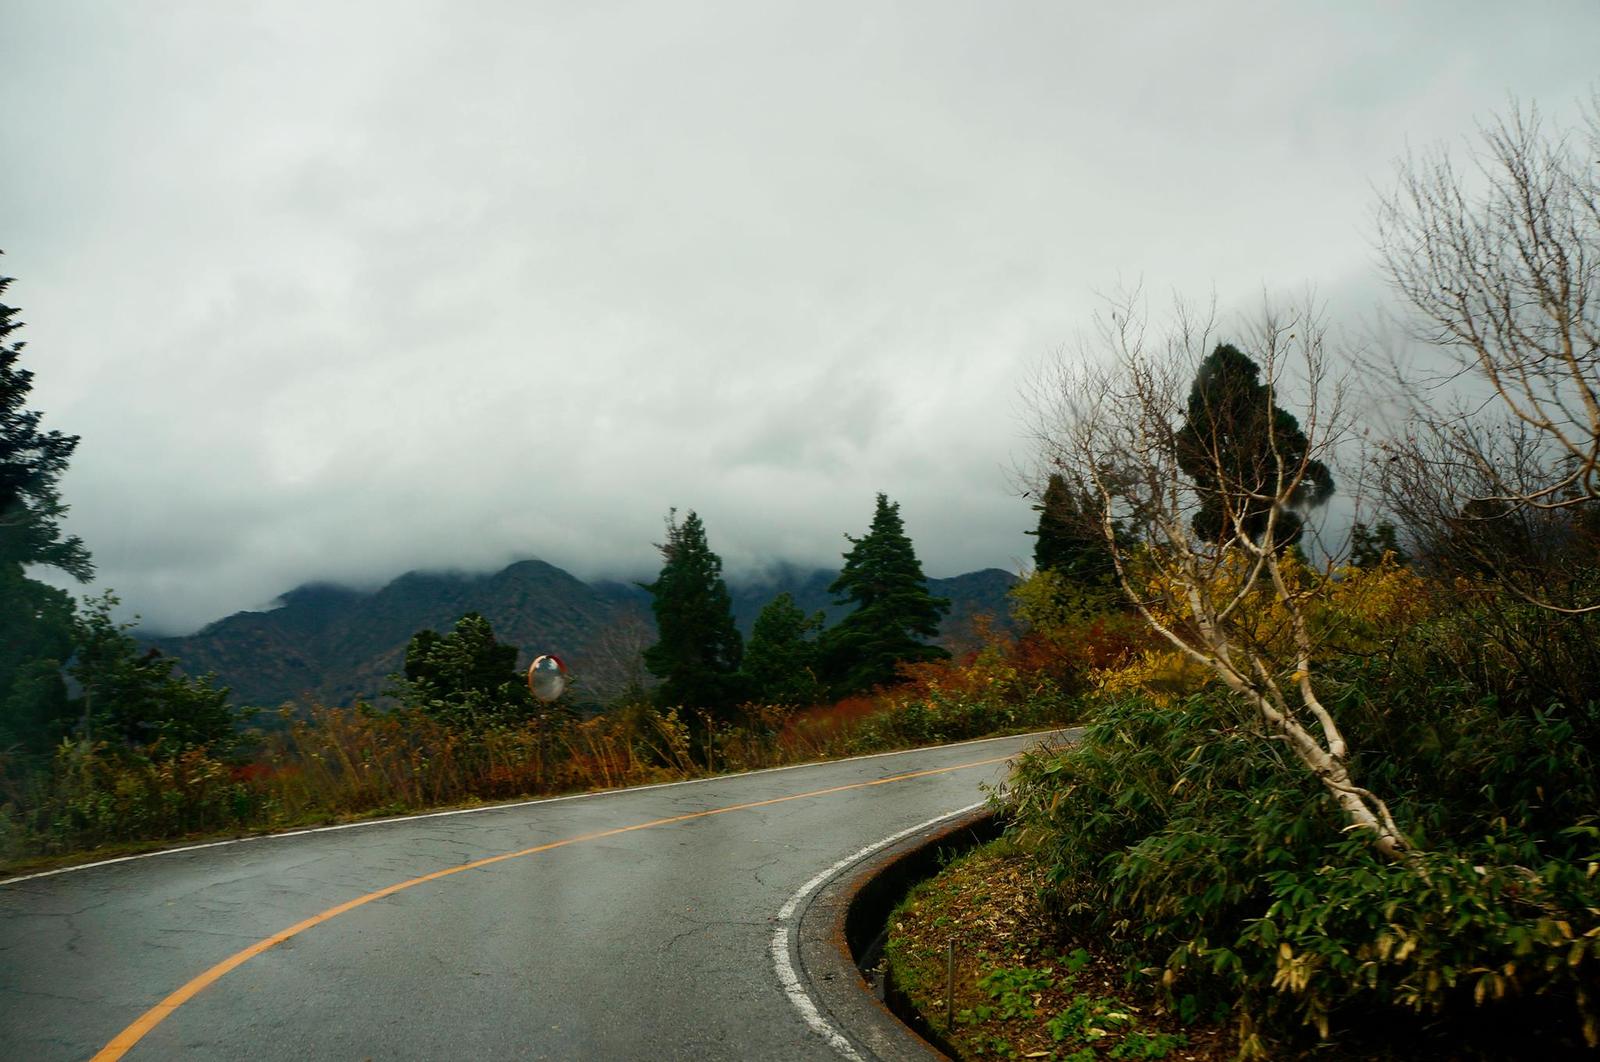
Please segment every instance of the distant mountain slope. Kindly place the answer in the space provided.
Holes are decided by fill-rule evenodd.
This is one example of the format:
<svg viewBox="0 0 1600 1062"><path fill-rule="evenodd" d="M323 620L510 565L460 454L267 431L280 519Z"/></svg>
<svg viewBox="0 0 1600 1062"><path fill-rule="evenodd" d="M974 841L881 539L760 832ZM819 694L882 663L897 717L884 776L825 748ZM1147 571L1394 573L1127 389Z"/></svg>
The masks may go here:
<svg viewBox="0 0 1600 1062"><path fill-rule="evenodd" d="M950 600L951 608L944 621L937 642L956 653L978 648L982 642L975 622L980 615L989 617L996 632L1010 632L1015 630L1010 610L1009 590L1018 582L1016 575L1000 569L988 568L944 579L928 579L931 593Z"/></svg>
<svg viewBox="0 0 1600 1062"><path fill-rule="evenodd" d="M631 582L586 583L543 561L527 560L488 575L410 572L372 593L324 584L308 584L284 595L278 608L264 612L241 612L215 622L190 636L144 639L148 643L180 659L189 673L212 671L234 691L233 703L275 706L291 699L337 705L379 695L389 675L401 670L405 645L423 627L446 632L463 613L476 610L488 618L501 640L521 646L523 665L539 652L558 652L573 667L590 699L604 700L643 675L636 655L656 639L647 593ZM782 565L762 577L729 584L736 620L746 636L760 610L780 592L789 592L806 612L824 610L832 623L845 612L827 592L835 573ZM952 599L952 609L938 641L957 651L973 644L972 618L981 611L1007 618L1006 594L1015 577L995 568L946 579L929 579L931 593Z"/></svg>

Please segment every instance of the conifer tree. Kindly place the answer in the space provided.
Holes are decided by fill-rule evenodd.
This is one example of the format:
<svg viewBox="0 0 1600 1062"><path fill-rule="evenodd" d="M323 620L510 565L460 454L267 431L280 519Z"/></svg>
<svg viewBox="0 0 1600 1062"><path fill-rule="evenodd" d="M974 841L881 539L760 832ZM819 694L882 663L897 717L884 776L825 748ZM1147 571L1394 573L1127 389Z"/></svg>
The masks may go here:
<svg viewBox="0 0 1600 1062"><path fill-rule="evenodd" d="M62 664L72 655L73 609L69 595L25 575L27 566L54 567L84 582L94 573L88 552L76 536L63 537L58 520L66 512L56 486L79 439L56 431L40 432L41 413L25 408L34 374L18 365L25 343L13 338L22 325L16 308L0 302L0 741L18 743L35 751L47 750L66 730L72 711L61 675ZM13 281L0 275L0 298Z"/></svg>
<svg viewBox="0 0 1600 1062"><path fill-rule="evenodd" d="M11 338L24 324L14 319L19 310L0 302L0 564L52 566L84 582L94 573L89 555L78 536L63 537L58 521L66 512L56 485L80 439L56 431L40 432L41 413L23 408L35 374L17 366L25 343ZM12 283L12 278L0 277L0 297Z"/></svg>
<svg viewBox="0 0 1600 1062"><path fill-rule="evenodd" d="M1026 533L1036 536L1034 551L1035 570L1053 571L1073 583L1083 585L1101 585L1115 577L1114 565L1102 531L1096 524L1090 507L1086 507L1061 474L1051 473L1042 500L1032 508L1040 514L1037 530Z"/></svg>
<svg viewBox="0 0 1600 1062"><path fill-rule="evenodd" d="M1397 526L1391 521L1382 520L1373 525L1360 521L1354 522L1351 531L1351 546L1349 564L1354 567L1370 568L1379 566L1387 558L1400 565L1408 565L1411 561L1410 555L1400 545Z"/></svg>
<svg viewBox="0 0 1600 1062"><path fill-rule="evenodd" d="M708 710L725 717L742 698L744 685L740 670L744 644L732 616L731 598L722 577L722 561L709 549L704 524L692 510L680 525L673 509L667 519L667 541L657 545L664 563L656 582L642 585L651 595L659 640L643 652L646 668L661 681L654 694L658 706Z"/></svg>
<svg viewBox="0 0 1600 1062"><path fill-rule="evenodd" d="M1191 522L1197 537L1212 542L1227 542L1235 537L1237 525L1252 542L1260 539L1269 524L1281 470L1295 470L1306 457L1308 442L1295 417L1273 403L1276 396L1259 380L1260 366L1232 345L1221 344L1201 363L1187 400L1186 421L1174 441L1179 468L1193 480L1202 500ZM1282 551L1299 541L1304 519L1295 510L1320 505L1332 495L1335 482L1322 461L1307 461L1302 483L1288 502L1289 509L1278 513L1274 532L1275 546Z"/></svg>
<svg viewBox="0 0 1600 1062"><path fill-rule="evenodd" d="M855 609L821 636L819 648L824 668L836 694L849 694L891 682L901 662L947 658L948 652L923 640L937 636L941 619L951 606L948 600L931 596L911 542L905 533L898 506L880 492L869 532L859 539L846 535L853 547L844 555L845 567L830 588L841 604L855 604Z"/></svg>
<svg viewBox="0 0 1600 1062"><path fill-rule="evenodd" d="M47 752L67 733L74 718L61 668L73 654L73 605L68 593L25 576L19 564L0 564L0 748L18 745L33 753Z"/></svg>
<svg viewBox="0 0 1600 1062"><path fill-rule="evenodd" d="M821 700L822 688L816 674L817 646L814 635L823 628L823 614L819 612L809 616L795 604L791 594L784 592L764 607L754 623L744 657L744 667L752 697L768 704L809 705Z"/></svg>

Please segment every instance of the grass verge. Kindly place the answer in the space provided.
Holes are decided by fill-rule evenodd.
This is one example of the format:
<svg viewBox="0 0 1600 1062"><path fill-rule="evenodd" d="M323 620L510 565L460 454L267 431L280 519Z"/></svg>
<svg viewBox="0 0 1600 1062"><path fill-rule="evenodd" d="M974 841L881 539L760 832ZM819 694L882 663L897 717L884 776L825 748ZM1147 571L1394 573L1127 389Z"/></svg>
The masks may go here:
<svg viewBox="0 0 1600 1062"><path fill-rule="evenodd" d="M1038 863L1005 838L974 850L915 887L891 916L884 960L890 981L961 1059L1015 1058L1083 1062L1166 1059L1174 1062L1231 1059L1235 1053L1227 1020L1183 1026L1125 985L1121 966L1080 945L1064 946L1054 938L1037 902L1040 882ZM949 941L956 940L954 998L946 1004Z"/></svg>

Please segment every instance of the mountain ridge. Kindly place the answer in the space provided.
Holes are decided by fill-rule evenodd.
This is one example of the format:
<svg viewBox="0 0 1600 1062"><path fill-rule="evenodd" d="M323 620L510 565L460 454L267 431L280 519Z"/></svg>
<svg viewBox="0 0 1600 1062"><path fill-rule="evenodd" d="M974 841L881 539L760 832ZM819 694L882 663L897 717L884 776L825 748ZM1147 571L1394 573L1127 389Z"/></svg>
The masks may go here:
<svg viewBox="0 0 1600 1062"><path fill-rule="evenodd" d="M646 678L637 654L656 640L649 594L636 584L613 580L586 582L545 561L529 558L490 573L408 571L371 592L324 581L305 584L281 594L274 609L238 612L212 622L190 635L141 638L144 644L176 657L188 673L214 672L219 683L232 688L234 704L276 706L291 701L344 705L381 696L390 676L402 669L405 646L419 629L449 630L463 613L476 610L489 620L501 641L519 646L522 666L540 652L557 652L574 669L581 698L600 703ZM787 591L805 612L823 611L831 625L847 612L826 590L838 573L780 563L756 576L727 580L736 622L746 637L760 610L778 594ZM991 614L1002 628L1008 625L1007 592L1016 580L1009 572L991 568L927 582L931 593L951 600L952 608L936 641L957 652L975 644L974 617Z"/></svg>

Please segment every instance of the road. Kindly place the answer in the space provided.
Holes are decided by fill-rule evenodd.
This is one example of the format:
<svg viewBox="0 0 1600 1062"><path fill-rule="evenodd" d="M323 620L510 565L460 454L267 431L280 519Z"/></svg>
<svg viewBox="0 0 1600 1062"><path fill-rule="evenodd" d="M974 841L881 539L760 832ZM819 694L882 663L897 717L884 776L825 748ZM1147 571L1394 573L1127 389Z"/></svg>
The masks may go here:
<svg viewBox="0 0 1600 1062"><path fill-rule="evenodd" d="M781 911L819 872L892 835L982 800L980 785L1004 777L1004 760L1037 739L1016 737L667 785L303 832L173 852L0 884L0 1058L17 1060L164 1059L806 1059L834 1056L829 1034L784 982Z"/></svg>

